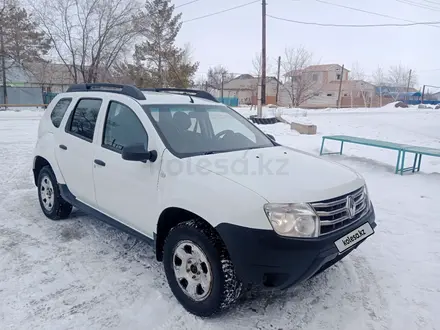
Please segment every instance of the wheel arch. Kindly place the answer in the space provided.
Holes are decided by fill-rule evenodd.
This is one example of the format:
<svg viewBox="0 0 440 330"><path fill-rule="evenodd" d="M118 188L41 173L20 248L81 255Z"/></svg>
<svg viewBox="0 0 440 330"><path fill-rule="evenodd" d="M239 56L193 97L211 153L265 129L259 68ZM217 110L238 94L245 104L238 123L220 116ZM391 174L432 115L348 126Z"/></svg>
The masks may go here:
<svg viewBox="0 0 440 330"><path fill-rule="evenodd" d="M48 160L45 158L41 156L35 156L34 159L33 170L34 182L37 187L38 183L38 176L42 168L46 166L50 166L52 169L52 167Z"/></svg>
<svg viewBox="0 0 440 330"><path fill-rule="evenodd" d="M224 245L223 240L218 232L207 220L200 216L195 213L179 207L168 207L160 213L159 219L157 225L155 239L155 245L156 257L158 261L163 261L163 249L165 240L172 228L173 228L179 224L187 221L196 219L198 221L202 222L211 228L218 236Z"/></svg>

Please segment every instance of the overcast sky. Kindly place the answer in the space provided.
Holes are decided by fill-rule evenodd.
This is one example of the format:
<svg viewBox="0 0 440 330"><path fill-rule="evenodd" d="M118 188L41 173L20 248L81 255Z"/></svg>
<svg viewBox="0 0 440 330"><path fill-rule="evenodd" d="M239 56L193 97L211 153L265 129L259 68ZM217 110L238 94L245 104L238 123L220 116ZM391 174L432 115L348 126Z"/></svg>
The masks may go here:
<svg viewBox="0 0 440 330"><path fill-rule="evenodd" d="M391 65L400 63L417 71L419 85L428 84L440 86L440 28L427 26L356 28L323 27L303 25L273 19L267 17L267 53L274 69L277 56L283 55L285 47L295 47L302 45L314 53L315 59L322 64L333 63L344 64L349 69L356 60L368 75L379 65L385 68ZM252 59L256 53L261 51L261 1L232 11L202 19L184 23L178 38L178 43L182 45L186 42L191 42L194 59L200 62L199 75L206 73L209 67L221 64L236 73L252 72ZM440 0L324 0L328 2L401 18L402 20L382 17L321 3L315 0L267 0L267 14L288 19L310 22L342 24L382 24L387 23L404 24L409 22L440 21ZM175 10L183 13L183 21L250 2L252 0L198 0L195 2L181 7ZM417 7L399 1L406 1L430 7L430 9ZM172 0L177 7L192 0Z"/></svg>

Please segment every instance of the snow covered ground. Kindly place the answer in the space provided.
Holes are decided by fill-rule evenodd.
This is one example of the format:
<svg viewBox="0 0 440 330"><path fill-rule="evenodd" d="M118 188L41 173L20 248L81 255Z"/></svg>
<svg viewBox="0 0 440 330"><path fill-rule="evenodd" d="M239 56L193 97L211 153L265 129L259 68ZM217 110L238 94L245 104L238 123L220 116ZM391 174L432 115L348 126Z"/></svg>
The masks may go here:
<svg viewBox="0 0 440 330"><path fill-rule="evenodd" d="M69 220L56 222L46 219L40 210L31 172L32 154L41 112L36 111L0 112L0 329L181 329L397 329L440 329L440 158L424 158L421 173L401 176L394 174L396 152L347 144L342 155L324 157L355 168L366 178L376 211L378 225L376 234L340 263L304 284L284 292L251 297L223 316L210 320L200 319L188 314L176 301L167 285L161 264L155 261L153 252L149 246L78 211L74 212ZM440 110L387 109L306 111L307 118L318 127L318 136L303 136L294 132L285 124L261 126L263 130L274 135L280 143L317 154L320 146L320 136L324 134L344 134L440 148ZM284 109L283 117L290 120L303 111ZM338 144L328 142L327 150L338 151ZM246 116L251 112L240 109Z"/></svg>

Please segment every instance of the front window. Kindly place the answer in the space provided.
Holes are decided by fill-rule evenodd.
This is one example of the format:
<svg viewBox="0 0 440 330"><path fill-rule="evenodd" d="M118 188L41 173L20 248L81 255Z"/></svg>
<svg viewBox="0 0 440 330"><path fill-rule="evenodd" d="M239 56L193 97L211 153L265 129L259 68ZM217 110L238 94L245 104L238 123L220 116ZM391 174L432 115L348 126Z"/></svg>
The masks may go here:
<svg viewBox="0 0 440 330"><path fill-rule="evenodd" d="M205 154L226 152L240 150L270 147L274 146L273 142L263 133L244 118L234 111L223 105L144 105L143 108L152 120L165 143L172 152L181 157Z"/></svg>

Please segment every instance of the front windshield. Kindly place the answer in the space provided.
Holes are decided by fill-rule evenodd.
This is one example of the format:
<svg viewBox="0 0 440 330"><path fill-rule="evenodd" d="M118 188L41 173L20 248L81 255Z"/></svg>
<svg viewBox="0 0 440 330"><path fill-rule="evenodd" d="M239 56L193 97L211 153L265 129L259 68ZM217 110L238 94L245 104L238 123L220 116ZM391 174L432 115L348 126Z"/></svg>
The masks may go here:
<svg viewBox="0 0 440 330"><path fill-rule="evenodd" d="M248 121L234 111L223 105L162 105L144 105L143 107L146 112L153 121L158 131L168 148L174 153L182 157L203 154L216 153L248 149L261 148L275 146L271 140Z"/></svg>

